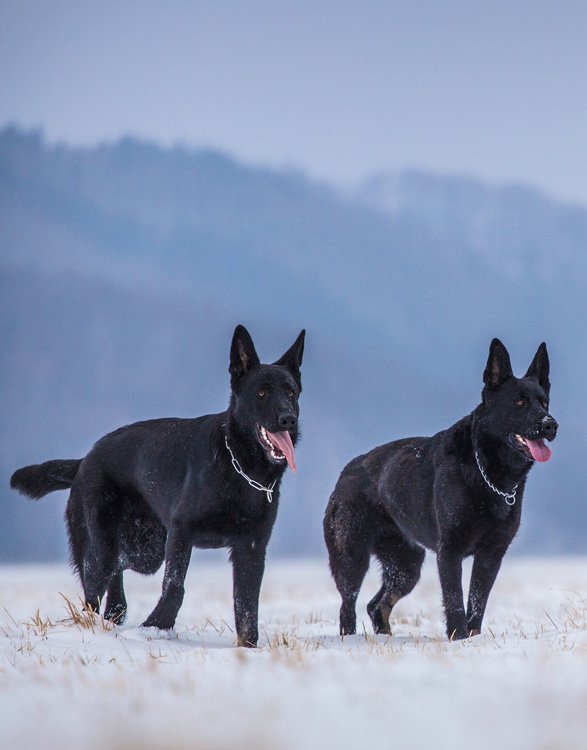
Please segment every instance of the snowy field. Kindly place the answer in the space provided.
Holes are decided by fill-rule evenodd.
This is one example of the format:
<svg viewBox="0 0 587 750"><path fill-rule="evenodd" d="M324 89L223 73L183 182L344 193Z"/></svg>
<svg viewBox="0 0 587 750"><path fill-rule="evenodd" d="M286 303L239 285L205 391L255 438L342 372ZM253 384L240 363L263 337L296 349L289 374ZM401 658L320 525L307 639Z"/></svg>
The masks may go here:
<svg viewBox="0 0 587 750"><path fill-rule="evenodd" d="M0 567L0 748L60 748L156 750L243 748L247 750L391 748L511 749L553 750L587 747L587 559L523 559L508 557L489 602L484 635L465 642L448 643L444 637L437 577L431 557L420 584L394 611L392 637L373 635L364 608L378 586L375 565L366 580L358 610L364 633L341 640L337 634L338 596L324 562L269 562L262 593L260 649L234 649L230 565L200 560L189 569L185 601L174 632L166 634L137 627L159 598L160 575L149 579L126 573L129 623L114 629L86 619L78 610L80 588L66 566Z"/></svg>

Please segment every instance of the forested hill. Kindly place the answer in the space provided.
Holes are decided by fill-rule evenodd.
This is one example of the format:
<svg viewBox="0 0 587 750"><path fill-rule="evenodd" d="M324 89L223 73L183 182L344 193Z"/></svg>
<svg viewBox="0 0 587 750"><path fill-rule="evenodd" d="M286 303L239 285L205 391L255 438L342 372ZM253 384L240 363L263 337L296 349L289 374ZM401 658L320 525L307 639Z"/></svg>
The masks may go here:
<svg viewBox="0 0 587 750"><path fill-rule="evenodd" d="M156 416L187 416L224 410L228 399L228 350L235 323L247 325L265 362L280 356L303 326L307 331L302 410L303 439L298 452L298 475L286 478L277 530L271 545L273 553L321 553L321 516L339 471L350 457L401 435L430 434L454 422L478 403L489 340L498 335L510 349L515 371L524 372L541 340L547 340L552 361L552 411L561 424L551 463L533 468L525 501L524 524L516 549L536 552L587 551L583 458L586 451L582 374L587 364L586 308L587 212L520 186L492 187L472 180L414 173L376 175L351 195L309 180L302 173L253 168L217 152L162 148L131 139L87 149L46 145L41 135L8 128L0 132L0 222L2 326L0 473L3 523L0 527L0 556L4 559L39 559L64 556L63 493L32 504L7 488L13 468L50 458L82 456L99 436L123 423Z"/></svg>

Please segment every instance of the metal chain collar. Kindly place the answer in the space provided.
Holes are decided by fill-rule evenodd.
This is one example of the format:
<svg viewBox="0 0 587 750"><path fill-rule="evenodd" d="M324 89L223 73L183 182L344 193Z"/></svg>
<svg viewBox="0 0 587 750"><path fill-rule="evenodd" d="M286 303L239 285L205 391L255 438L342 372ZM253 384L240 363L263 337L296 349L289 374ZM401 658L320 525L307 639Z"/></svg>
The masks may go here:
<svg viewBox="0 0 587 750"><path fill-rule="evenodd" d="M251 478L244 472L229 446L227 438L225 435L225 445L231 457L232 466L234 467L235 471L245 479L250 486L259 491L263 491L266 493L268 502L272 503L272 495L277 480L275 479L269 487L262 486L262 484Z"/></svg>
<svg viewBox="0 0 587 750"><path fill-rule="evenodd" d="M518 488L518 484L514 485L512 492L508 493L502 491L495 487L488 478L481 464L477 449L474 453L478 468L486 484L496 493L504 498L507 505L512 506L516 503L516 493Z"/></svg>

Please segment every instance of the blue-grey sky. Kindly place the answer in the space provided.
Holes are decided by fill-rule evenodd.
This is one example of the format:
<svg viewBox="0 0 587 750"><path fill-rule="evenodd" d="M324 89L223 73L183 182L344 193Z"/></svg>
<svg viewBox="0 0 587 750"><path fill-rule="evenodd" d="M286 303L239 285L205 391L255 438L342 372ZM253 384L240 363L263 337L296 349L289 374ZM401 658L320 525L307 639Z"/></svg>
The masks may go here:
<svg viewBox="0 0 587 750"><path fill-rule="evenodd" d="M0 0L0 126L10 122L29 127L42 127L50 141L91 144L129 133L168 144L217 147L250 162L298 167L317 177L348 185L381 170L417 167L438 172L472 174L491 181L519 181L535 185L555 195L587 203L587 0L402 0L397 2L305 0L208 1L64 0Z"/></svg>

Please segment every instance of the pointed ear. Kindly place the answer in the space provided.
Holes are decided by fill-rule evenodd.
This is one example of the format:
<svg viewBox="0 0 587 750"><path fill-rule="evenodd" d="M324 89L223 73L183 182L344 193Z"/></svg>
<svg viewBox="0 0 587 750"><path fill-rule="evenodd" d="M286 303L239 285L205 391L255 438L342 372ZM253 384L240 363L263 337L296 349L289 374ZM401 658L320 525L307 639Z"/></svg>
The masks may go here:
<svg viewBox="0 0 587 750"><path fill-rule="evenodd" d="M300 369L302 361L304 348L305 336L305 330L302 330L294 343L274 364L287 367L298 381L301 387Z"/></svg>
<svg viewBox="0 0 587 750"><path fill-rule="evenodd" d="M246 328L242 325L238 325L234 332L231 346L229 372L231 376L231 383L234 385L242 376L246 372L251 368L259 366L260 362L251 337Z"/></svg>
<svg viewBox="0 0 587 750"><path fill-rule="evenodd" d="M540 385L547 394L550 392L549 369L550 371L549 358L545 342L542 342L539 347L524 377L531 377L537 380Z"/></svg>
<svg viewBox="0 0 587 750"><path fill-rule="evenodd" d="M489 355L487 365L484 372L483 379L486 389L491 390L497 390L507 378L512 377L513 373L509 354L506 348L499 339L494 338L490 345Z"/></svg>

